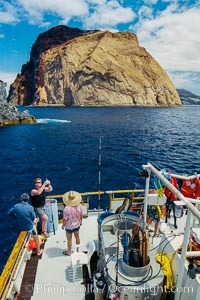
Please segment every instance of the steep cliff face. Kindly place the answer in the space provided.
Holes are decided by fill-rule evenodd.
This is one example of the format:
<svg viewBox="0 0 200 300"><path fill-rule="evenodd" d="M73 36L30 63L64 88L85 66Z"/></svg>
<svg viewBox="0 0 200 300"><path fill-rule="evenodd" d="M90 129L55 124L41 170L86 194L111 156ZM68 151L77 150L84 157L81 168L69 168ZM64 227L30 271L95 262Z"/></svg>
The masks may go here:
<svg viewBox="0 0 200 300"><path fill-rule="evenodd" d="M39 37L32 48L30 62L23 66L21 75L18 76L11 88L8 99L13 103L25 105L30 104L44 105L55 104L62 104L70 106L88 105L111 106L117 105L126 106L180 106L181 102L178 94L173 84L165 72L161 67L144 48L139 46L137 38L134 34L129 32L117 33L113 33L106 31L100 32L75 30L64 26L60 26L52 29ZM61 28L62 34L58 36ZM63 33L67 30L67 34Z"/></svg>

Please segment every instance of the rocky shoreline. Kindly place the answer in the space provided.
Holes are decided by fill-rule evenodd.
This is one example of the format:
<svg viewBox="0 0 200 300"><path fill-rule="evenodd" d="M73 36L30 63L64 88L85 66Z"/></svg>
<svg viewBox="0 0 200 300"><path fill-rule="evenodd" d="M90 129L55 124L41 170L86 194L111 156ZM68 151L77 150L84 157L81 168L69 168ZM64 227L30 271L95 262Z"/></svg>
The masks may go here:
<svg viewBox="0 0 200 300"><path fill-rule="evenodd" d="M34 116L30 115L28 111L26 110L22 112L19 112L17 108L14 105L7 103L6 98L5 100L6 94L6 84L2 81L0 79L0 126L3 126L10 125L35 123L37 122Z"/></svg>
<svg viewBox="0 0 200 300"><path fill-rule="evenodd" d="M14 106L5 102L0 102L0 126L10 125L23 124L29 124L36 123L36 121L35 117L31 116L27 110L23 111L24 112L19 112L17 108Z"/></svg>

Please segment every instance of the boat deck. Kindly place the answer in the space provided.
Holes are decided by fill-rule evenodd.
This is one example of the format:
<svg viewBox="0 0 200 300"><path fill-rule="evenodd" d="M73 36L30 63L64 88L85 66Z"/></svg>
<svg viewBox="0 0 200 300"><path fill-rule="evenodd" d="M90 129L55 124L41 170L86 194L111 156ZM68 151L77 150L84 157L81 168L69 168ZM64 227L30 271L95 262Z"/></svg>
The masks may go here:
<svg viewBox="0 0 200 300"><path fill-rule="evenodd" d="M70 261L70 257L62 255L67 246L66 241L65 231L61 229L61 223L55 233L50 233L50 236L45 243L44 248L44 253L40 259L36 256L32 256L31 261L28 261L27 268L29 268L29 275L28 279L25 272L26 285L22 285L20 296L25 300L39 300L48 299L52 300L54 299L63 300L71 297L77 300L82 299L87 299L87 293L91 293L90 286L84 284L83 268L77 268L77 270L75 282L72 281L72 270ZM98 226L97 220L98 214L97 212L89 212L88 217L83 219L83 224L80 230L80 235L81 243L85 243L92 239L95 242L97 250ZM186 215L181 218L177 218L177 223L178 227L176 230L173 225L173 216L168 220L167 227L168 229L165 235L176 234L180 235L176 238L175 247L177 250L177 245L180 246L183 240L184 227L185 223ZM157 237L150 237L150 248L154 249L151 253L152 257L155 255L159 247L163 235L162 233ZM149 226L152 230L154 227L154 222ZM199 282L199 277L198 273L195 282ZM158 265L154 272L158 272L159 265ZM165 219L162 219L160 223L164 223ZM185 295L183 299L190 299ZM109 276L114 277L114 273ZM73 236L73 245L75 242ZM177 273L175 275L175 282ZM30 262L34 259L33 263ZM112 260L110 263L113 264Z"/></svg>
<svg viewBox="0 0 200 300"><path fill-rule="evenodd" d="M85 299L85 294L87 290L83 284L83 279L82 268L77 268L75 282L72 282L72 269L70 265L70 256L63 256L63 251L66 250L66 240L65 231L61 229L61 224L59 224L58 229L54 234L50 232L50 236L45 243L44 252L40 260L38 258L37 271L34 283L29 279L24 288L23 286L23 291L30 295L30 292L32 295L31 300L40 300L47 299L52 300L54 299L63 300L67 298L74 298L77 300L81 299ZM81 243L86 243L90 239L94 240L95 243L98 236L97 231L98 226L97 221L97 213L93 212L95 213L90 213L88 218L83 218L83 224L80 230L80 235ZM23 295L23 299L28 299L25 295ZM75 243L73 238L73 244ZM37 258L35 256L35 261Z"/></svg>

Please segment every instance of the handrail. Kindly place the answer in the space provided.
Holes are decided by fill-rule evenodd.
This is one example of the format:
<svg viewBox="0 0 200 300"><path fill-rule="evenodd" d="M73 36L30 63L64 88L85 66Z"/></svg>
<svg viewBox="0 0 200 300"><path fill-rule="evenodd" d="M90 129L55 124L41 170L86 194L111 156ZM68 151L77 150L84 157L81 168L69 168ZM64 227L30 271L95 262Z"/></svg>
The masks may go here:
<svg viewBox="0 0 200 300"><path fill-rule="evenodd" d="M186 256L193 256L193 254L191 251L187 251L187 248L190 235L191 227L192 213L199 221L200 219L200 213L197 207L195 207L192 203L192 199L184 197L163 175L160 171L157 170L154 166L149 163L147 165L143 165L143 169L147 170L149 176L147 177L146 181L149 180L150 174L150 172L153 172L165 185L168 188L177 196L180 201L181 199L186 206L187 206L188 210L186 222L184 232L182 248L181 253L181 261L179 267L179 275L176 284L175 296L174 300L179 300L180 298L180 291L183 285L183 277L185 264ZM199 177L199 175L195 175L195 177L193 176L187 177L183 179ZM145 194L145 201L147 202L146 196ZM176 178L178 178L177 175Z"/></svg>
<svg viewBox="0 0 200 300"><path fill-rule="evenodd" d="M29 234L26 233L28 232L22 231L21 231L14 246L6 264L2 273L0 277L0 298L1 300L5 298L2 297L5 296L6 288L8 288L13 278L15 272L15 268L19 257L20 256L24 246L25 240L26 242L26 236L28 239Z"/></svg>
<svg viewBox="0 0 200 300"><path fill-rule="evenodd" d="M89 199L90 196L98 196L99 194L102 195L108 195L109 197L109 209L111 209L113 200L114 201L118 201L123 200L125 196L121 197L117 197L114 195L119 194L131 194L130 196L133 202L137 201L135 200L142 201L144 200L144 196L135 196L136 193L140 193L144 194L144 189L136 189L138 190L131 189L128 189L124 190L115 190L109 191L111 190L105 191L99 191L89 192L79 193L84 197L86 197L86 200L82 200L82 202L80 203L84 204L85 202L89 204L90 200ZM45 197L48 199L54 198L58 199L62 199L63 197L62 193L57 195L49 195ZM58 202L58 206L60 203L61 202Z"/></svg>
<svg viewBox="0 0 200 300"><path fill-rule="evenodd" d="M165 185L167 187L177 196L179 200L182 200L187 207L191 210L192 214L200 220L200 213L199 209L192 204L192 199L184 197L181 192L180 192L164 177L161 172L157 170L154 166L149 163L148 164L143 166L144 170L145 169L151 170L154 174L160 178Z"/></svg>

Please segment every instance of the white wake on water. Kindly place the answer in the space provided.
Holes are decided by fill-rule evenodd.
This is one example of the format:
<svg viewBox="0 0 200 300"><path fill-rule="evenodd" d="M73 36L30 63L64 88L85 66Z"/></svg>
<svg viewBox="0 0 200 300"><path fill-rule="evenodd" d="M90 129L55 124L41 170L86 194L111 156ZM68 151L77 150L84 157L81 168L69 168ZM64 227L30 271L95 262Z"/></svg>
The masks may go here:
<svg viewBox="0 0 200 300"><path fill-rule="evenodd" d="M37 123L44 123L42 124L49 123L71 123L71 121L67 120L57 119L53 119L45 118L43 119L37 119Z"/></svg>

